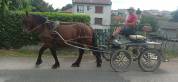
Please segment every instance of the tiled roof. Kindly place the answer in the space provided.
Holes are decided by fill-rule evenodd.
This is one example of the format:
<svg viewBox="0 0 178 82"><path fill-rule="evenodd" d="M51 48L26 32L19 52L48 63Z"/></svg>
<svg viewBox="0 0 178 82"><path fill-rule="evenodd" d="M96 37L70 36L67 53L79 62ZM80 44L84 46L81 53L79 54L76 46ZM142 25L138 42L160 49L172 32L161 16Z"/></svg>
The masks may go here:
<svg viewBox="0 0 178 82"><path fill-rule="evenodd" d="M111 0L72 0L73 3L79 3L83 4L81 3L86 4L106 4L111 5L112 4Z"/></svg>

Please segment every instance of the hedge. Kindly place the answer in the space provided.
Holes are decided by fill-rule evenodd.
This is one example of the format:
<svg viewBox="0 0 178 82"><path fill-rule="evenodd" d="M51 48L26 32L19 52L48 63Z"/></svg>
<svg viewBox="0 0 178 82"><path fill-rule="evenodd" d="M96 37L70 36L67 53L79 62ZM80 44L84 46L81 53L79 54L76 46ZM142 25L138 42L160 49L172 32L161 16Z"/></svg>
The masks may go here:
<svg viewBox="0 0 178 82"><path fill-rule="evenodd" d="M48 17L49 20L53 20L54 21L58 20L58 21L73 22L82 22L88 24L90 24L90 17L87 15L82 14L78 14L64 13L50 12L35 12L31 14L37 14L42 15Z"/></svg>
<svg viewBox="0 0 178 82"><path fill-rule="evenodd" d="M13 48L14 49L19 48L23 46L30 45L34 45L39 43L39 40L37 34L34 33L30 34L24 33L22 30L22 19L25 14L22 12L12 12L10 13L4 17L1 14L0 17L0 49L4 48L9 49ZM45 16L49 18L49 20L53 20L54 21L59 20L57 21L74 22L82 22L88 24L89 24L90 20L90 17L86 15L76 14L63 13L51 12L53 13L49 12L43 12L45 13L39 12L32 12L32 14L37 14Z"/></svg>

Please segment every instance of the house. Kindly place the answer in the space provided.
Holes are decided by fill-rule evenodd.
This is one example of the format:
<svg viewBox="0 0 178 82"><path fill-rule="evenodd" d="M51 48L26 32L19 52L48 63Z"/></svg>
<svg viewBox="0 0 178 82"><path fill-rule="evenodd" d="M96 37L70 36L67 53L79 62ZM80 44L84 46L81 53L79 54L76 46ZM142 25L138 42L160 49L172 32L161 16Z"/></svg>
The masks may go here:
<svg viewBox="0 0 178 82"><path fill-rule="evenodd" d="M169 11L161 11L160 15L164 17L171 18L172 18L171 12Z"/></svg>
<svg viewBox="0 0 178 82"><path fill-rule="evenodd" d="M112 10L111 13L111 25L115 25L113 26L118 27L120 25L118 24L123 24L123 23L125 20L127 14L127 10L125 9L119 9L117 10Z"/></svg>
<svg viewBox="0 0 178 82"><path fill-rule="evenodd" d="M90 16L91 20L90 22L91 26L95 29L107 29L111 27L109 26L111 23L111 7L112 3L111 0L72 0L73 8L73 13L84 13Z"/></svg>
<svg viewBox="0 0 178 82"><path fill-rule="evenodd" d="M121 16L125 18L126 17L128 13L127 9L120 9L116 10L112 10L111 14L112 12L112 15L117 16Z"/></svg>
<svg viewBox="0 0 178 82"><path fill-rule="evenodd" d="M158 10L145 10L144 9L143 14L148 15L152 15L156 16L160 15L161 12Z"/></svg>
<svg viewBox="0 0 178 82"><path fill-rule="evenodd" d="M127 17L129 13L128 14L128 9L119 9L117 10L112 10L111 13L112 14L111 17L112 15L111 19L112 17L111 22L112 24L123 23ZM142 16L142 13L138 14L137 13L138 21L137 22L139 23Z"/></svg>
<svg viewBox="0 0 178 82"><path fill-rule="evenodd" d="M159 21L159 26L160 26L159 30L158 30L161 36L169 39L178 39L178 24L175 22L161 21Z"/></svg>
<svg viewBox="0 0 178 82"><path fill-rule="evenodd" d="M174 39L178 39L178 28L161 28L160 31L161 36L165 37L163 38Z"/></svg>

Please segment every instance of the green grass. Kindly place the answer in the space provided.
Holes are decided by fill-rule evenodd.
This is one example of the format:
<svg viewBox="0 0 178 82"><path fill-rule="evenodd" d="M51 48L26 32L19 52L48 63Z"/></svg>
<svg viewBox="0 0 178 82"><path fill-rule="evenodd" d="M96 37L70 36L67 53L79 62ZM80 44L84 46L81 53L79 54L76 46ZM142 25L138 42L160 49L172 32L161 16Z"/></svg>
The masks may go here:
<svg viewBox="0 0 178 82"><path fill-rule="evenodd" d="M37 57L38 55L38 53L40 46L25 46L27 47L23 47L20 49L13 49L9 50L1 49L0 52L0 56L4 56L15 57ZM57 54L58 56L67 57L76 57L78 54L78 49L74 48L61 48L57 50ZM169 49L167 49L162 53L165 53L168 59L169 57L169 59L172 58L178 57L178 51L173 50ZM44 53L43 57L44 56L51 56L51 54L48 48ZM88 51L84 51L87 52L84 54L90 54L92 53Z"/></svg>
<svg viewBox="0 0 178 82"><path fill-rule="evenodd" d="M169 49L165 50L164 52L168 58L177 58L178 56L178 51L172 50L167 50Z"/></svg>
<svg viewBox="0 0 178 82"><path fill-rule="evenodd" d="M20 57L27 57L25 56L30 57L36 57L38 54L40 46L25 46L27 47L23 47L20 49L12 49L10 50L0 49L0 56L5 56ZM68 56L72 57L78 55L78 49L74 48L59 48L57 51L57 55L59 56L66 57L70 57ZM43 57L44 56L51 56L51 53L48 48L44 53ZM85 51L86 53L84 54L90 54L90 52L89 51Z"/></svg>

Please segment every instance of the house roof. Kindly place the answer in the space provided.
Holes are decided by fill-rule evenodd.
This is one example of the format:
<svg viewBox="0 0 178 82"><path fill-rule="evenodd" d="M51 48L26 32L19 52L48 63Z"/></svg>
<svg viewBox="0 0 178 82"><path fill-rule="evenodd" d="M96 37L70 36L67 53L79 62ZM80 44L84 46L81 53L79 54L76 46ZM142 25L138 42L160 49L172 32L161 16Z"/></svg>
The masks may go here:
<svg viewBox="0 0 178 82"><path fill-rule="evenodd" d="M72 0L73 3L88 4L98 4L111 5L112 4L111 0Z"/></svg>
<svg viewBox="0 0 178 82"><path fill-rule="evenodd" d="M176 22L164 21L158 21L159 25L160 28L163 29L175 29L173 30L178 29L178 23Z"/></svg>
<svg viewBox="0 0 178 82"><path fill-rule="evenodd" d="M67 9L63 10L63 12L70 13L72 13L72 8Z"/></svg>

